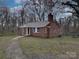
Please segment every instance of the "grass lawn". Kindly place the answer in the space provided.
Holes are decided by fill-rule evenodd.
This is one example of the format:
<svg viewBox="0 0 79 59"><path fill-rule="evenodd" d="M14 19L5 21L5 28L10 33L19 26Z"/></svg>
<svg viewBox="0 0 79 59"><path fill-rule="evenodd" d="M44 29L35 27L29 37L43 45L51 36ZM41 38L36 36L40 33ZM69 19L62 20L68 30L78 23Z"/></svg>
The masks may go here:
<svg viewBox="0 0 79 59"><path fill-rule="evenodd" d="M7 45L10 40L16 36L1 36L0 39L0 59L6 59L5 56L5 50L4 50L6 45Z"/></svg>
<svg viewBox="0 0 79 59"><path fill-rule="evenodd" d="M32 54L38 54L42 55L40 54L52 53L56 55L59 54L64 54L72 52L78 53L77 54L79 57L79 38L73 38L69 36L65 37L57 38L50 38L48 39L42 38L28 37L27 37L20 39L20 43L22 50L23 48L24 54L28 55L27 54L29 55Z"/></svg>

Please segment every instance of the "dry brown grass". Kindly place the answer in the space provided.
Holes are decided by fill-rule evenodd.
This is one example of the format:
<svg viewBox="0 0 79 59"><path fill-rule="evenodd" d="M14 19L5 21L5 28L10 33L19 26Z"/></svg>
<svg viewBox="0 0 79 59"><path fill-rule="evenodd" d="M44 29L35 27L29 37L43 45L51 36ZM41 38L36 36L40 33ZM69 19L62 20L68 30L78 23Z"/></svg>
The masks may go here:
<svg viewBox="0 0 79 59"><path fill-rule="evenodd" d="M48 56L48 57L52 55L54 57L56 56L56 59L58 55L60 58L61 59L61 57L60 56L64 55L63 56L67 56L65 57L66 58L66 57L71 57L70 55L72 55L73 56L76 55L76 58L79 58L77 56L79 56L79 38L73 38L68 36L67 37L61 37L61 38L50 38L50 39L45 39L45 38L25 37L25 38L20 39L20 45L21 45L21 47L23 50L25 55L26 54L26 56L28 55L29 57L32 57L34 55L34 56L38 56L38 57L42 55L44 55L44 58L45 56ZM68 53L70 53L69 55ZM54 55L54 56L53 55ZM31 59L32 59L32 58Z"/></svg>

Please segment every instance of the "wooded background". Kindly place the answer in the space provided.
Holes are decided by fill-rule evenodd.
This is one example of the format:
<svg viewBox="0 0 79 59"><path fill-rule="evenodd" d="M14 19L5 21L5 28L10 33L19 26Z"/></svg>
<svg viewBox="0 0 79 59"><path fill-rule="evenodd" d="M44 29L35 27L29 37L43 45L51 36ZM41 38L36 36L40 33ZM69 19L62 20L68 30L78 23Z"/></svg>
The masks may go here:
<svg viewBox="0 0 79 59"><path fill-rule="evenodd" d="M72 35L75 34L79 35L79 0L25 0L25 2L22 2L22 9L21 9L18 11L17 11L14 9L16 11L12 12L11 13L11 8L7 7L6 4L5 0L0 0L0 33L11 32L15 33L18 26L21 26L25 24L30 22L43 21L47 21L48 17L48 13L51 12L53 14L54 18L54 20L58 21L58 23L60 23L64 29L62 30L64 30L64 34L68 34ZM68 15L65 15L66 14ZM72 15L69 15L70 14Z"/></svg>

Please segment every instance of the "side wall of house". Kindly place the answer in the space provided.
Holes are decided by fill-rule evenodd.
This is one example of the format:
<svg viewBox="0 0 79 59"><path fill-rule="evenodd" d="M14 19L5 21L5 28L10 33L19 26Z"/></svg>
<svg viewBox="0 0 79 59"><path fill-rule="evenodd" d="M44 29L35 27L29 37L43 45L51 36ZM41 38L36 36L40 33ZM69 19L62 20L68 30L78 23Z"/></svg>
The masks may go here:
<svg viewBox="0 0 79 59"><path fill-rule="evenodd" d="M51 23L50 25L50 29L49 34L50 32L49 37L55 37L59 36L63 34L63 28L59 25L55 23Z"/></svg>
<svg viewBox="0 0 79 59"><path fill-rule="evenodd" d="M22 31L21 28L18 27L17 30L17 35L22 35Z"/></svg>
<svg viewBox="0 0 79 59"><path fill-rule="evenodd" d="M18 28L17 31L17 35L24 36L28 33L25 32L28 32L28 28Z"/></svg>

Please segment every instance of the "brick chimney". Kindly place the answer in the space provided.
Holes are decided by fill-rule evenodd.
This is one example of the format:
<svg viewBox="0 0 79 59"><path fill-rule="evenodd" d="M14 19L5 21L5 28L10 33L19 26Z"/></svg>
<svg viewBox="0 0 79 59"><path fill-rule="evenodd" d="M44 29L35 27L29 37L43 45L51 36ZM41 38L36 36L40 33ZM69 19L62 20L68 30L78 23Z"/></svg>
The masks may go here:
<svg viewBox="0 0 79 59"><path fill-rule="evenodd" d="M53 22L53 16L50 12L48 15L48 22Z"/></svg>

